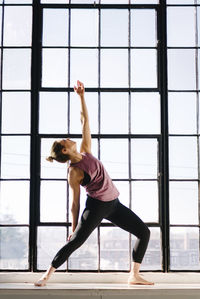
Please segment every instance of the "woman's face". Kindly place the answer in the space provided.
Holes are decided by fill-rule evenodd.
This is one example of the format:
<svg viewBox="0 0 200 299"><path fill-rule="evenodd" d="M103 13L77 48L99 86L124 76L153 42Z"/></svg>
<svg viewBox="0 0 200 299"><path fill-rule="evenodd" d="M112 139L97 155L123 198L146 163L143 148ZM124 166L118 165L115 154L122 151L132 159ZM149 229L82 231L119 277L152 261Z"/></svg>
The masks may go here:
<svg viewBox="0 0 200 299"><path fill-rule="evenodd" d="M72 140L68 138L66 139L62 139L60 142L61 145L64 146L67 151L71 151L76 150L76 142L72 141Z"/></svg>

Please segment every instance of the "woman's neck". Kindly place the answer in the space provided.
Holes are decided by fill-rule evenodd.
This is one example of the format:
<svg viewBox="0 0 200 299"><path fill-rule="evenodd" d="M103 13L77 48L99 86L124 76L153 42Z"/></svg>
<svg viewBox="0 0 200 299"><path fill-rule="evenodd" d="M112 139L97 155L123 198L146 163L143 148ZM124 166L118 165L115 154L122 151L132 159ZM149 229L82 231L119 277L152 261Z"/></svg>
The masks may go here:
<svg viewBox="0 0 200 299"><path fill-rule="evenodd" d="M77 152L78 153L76 153L72 155L70 155L70 159L71 163L76 163L82 160L82 155L81 154Z"/></svg>

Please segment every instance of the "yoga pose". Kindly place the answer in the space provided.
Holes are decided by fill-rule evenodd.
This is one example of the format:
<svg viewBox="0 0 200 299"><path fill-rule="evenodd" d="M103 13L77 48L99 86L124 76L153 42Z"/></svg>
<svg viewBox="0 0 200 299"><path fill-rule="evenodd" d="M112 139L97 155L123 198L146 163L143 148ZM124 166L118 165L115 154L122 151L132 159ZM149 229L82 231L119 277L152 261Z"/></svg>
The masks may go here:
<svg viewBox="0 0 200 299"><path fill-rule="evenodd" d="M51 162L55 161L63 163L70 161L68 176L68 181L72 191L72 205L71 209L72 215L72 233L68 238L68 243L59 250L53 259L50 266L35 285L38 286L44 286L50 277L68 258L72 253L83 244L92 232L101 222L103 218L107 219L119 227L129 232L137 237L137 241L133 250L132 256L133 260L128 283L131 284L138 284L151 285L152 283L145 280L139 275L139 269L148 245L150 234L150 230L134 212L120 203L118 198L119 193L101 162L92 155L91 150L91 137L89 125L89 118L84 96L84 84L77 80L77 86L74 86L74 90L80 98L81 106L82 140L80 152L77 151L76 142L69 139L65 139L54 142L51 149L51 156L46 159ZM80 202L80 185L86 188L87 195L86 206L78 223Z"/></svg>

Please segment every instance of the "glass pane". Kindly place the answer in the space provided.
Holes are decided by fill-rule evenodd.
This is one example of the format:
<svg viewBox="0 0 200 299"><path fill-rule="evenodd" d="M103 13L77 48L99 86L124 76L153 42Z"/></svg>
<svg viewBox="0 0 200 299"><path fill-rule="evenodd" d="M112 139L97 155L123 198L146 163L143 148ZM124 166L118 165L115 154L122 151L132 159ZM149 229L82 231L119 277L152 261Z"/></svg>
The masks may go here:
<svg viewBox="0 0 200 299"><path fill-rule="evenodd" d="M2 44L2 7L0 7L0 47ZM1 0L0 2L1 4Z"/></svg>
<svg viewBox="0 0 200 299"><path fill-rule="evenodd" d="M200 50L198 50L198 71L200 71ZM198 89L200 89L200 76L198 76ZM200 31L200 30L199 29L199 31ZM200 39L200 36L199 37Z"/></svg>
<svg viewBox="0 0 200 299"><path fill-rule="evenodd" d="M30 93L20 92L7 92L9 93L4 92L3 94L2 92L2 133L30 133ZM20 109L18 108L21 107Z"/></svg>
<svg viewBox="0 0 200 299"><path fill-rule="evenodd" d="M195 66L195 50L189 49L179 49L171 50L172 49L168 50L168 85L169 89L180 89L185 90L189 89L190 90L194 90L196 87Z"/></svg>
<svg viewBox="0 0 200 299"><path fill-rule="evenodd" d="M67 192L67 183L64 181L41 181L40 202L40 221L43 222L66 222L67 210L67 198L66 200Z"/></svg>
<svg viewBox="0 0 200 299"><path fill-rule="evenodd" d="M0 184L0 199L1 197L0 204L0 208L1 212L0 217L0 223L3 224L28 224L29 222L29 182L21 181L1 181Z"/></svg>
<svg viewBox="0 0 200 299"><path fill-rule="evenodd" d="M27 49L4 49L3 70L3 88L6 89L30 89L30 83L31 61L31 50Z"/></svg>
<svg viewBox="0 0 200 299"><path fill-rule="evenodd" d="M32 7L28 6L9 6L4 8L4 46L31 46L32 32Z"/></svg>
<svg viewBox="0 0 200 299"><path fill-rule="evenodd" d="M40 95L39 117L39 129L40 133L60 134L64 134L67 133L68 113L68 94L63 92L41 92Z"/></svg>
<svg viewBox="0 0 200 299"><path fill-rule="evenodd" d="M199 228L198 228L175 227L170 229L170 266L171 270L198 270L200 269L199 260Z"/></svg>
<svg viewBox="0 0 200 299"><path fill-rule="evenodd" d="M184 47L188 46L193 47L195 46L195 8L191 7L169 7L167 11L167 38L168 46L174 46L172 47L179 46Z"/></svg>
<svg viewBox="0 0 200 299"><path fill-rule="evenodd" d="M149 50L141 49L135 49L131 50L131 86L133 87L140 88L144 87L149 88L156 88L157 86L157 52L156 50L148 49Z"/></svg>
<svg viewBox="0 0 200 299"><path fill-rule="evenodd" d="M161 270L162 268L161 262L162 258L161 243L161 237L160 228L154 227L150 227L152 228L149 228L151 232L150 239L147 250L145 254L144 258L141 265L141 270L148 270L146 271L155 270ZM133 248L137 238L133 237L132 244L132 248Z"/></svg>
<svg viewBox="0 0 200 299"><path fill-rule="evenodd" d="M129 183L130 182L120 181L115 181L113 182L116 187L118 190L120 194L119 197L120 202L127 207L129 207L130 192Z"/></svg>
<svg viewBox="0 0 200 299"><path fill-rule="evenodd" d="M132 93L131 96L131 130L133 134L160 134L160 130L161 126L160 121L160 97L159 93L154 93L150 92L152 93Z"/></svg>
<svg viewBox="0 0 200 299"><path fill-rule="evenodd" d="M43 46L67 46L68 44L68 16L69 14L68 9L44 9L43 12Z"/></svg>
<svg viewBox="0 0 200 299"><path fill-rule="evenodd" d="M97 134L98 132L98 95L99 94L91 92L93 93L86 92L85 95L85 99L89 115L90 125L90 129L92 134ZM82 130L80 119L80 101L76 93L71 93L70 96L70 133L75 133L79 134L83 131Z"/></svg>
<svg viewBox="0 0 200 299"><path fill-rule="evenodd" d="M170 137L169 140L169 154L170 178L173 179L196 179L198 178L197 163L197 139L194 137Z"/></svg>
<svg viewBox="0 0 200 299"><path fill-rule="evenodd" d="M69 0L41 0L41 3L56 4L68 4L69 2Z"/></svg>
<svg viewBox="0 0 200 299"><path fill-rule="evenodd" d="M2 149L1 156L2 154L1 174L2 178L30 178L30 139L29 137L19 136L8 136L6 137L2 137Z"/></svg>
<svg viewBox="0 0 200 299"><path fill-rule="evenodd" d="M200 26L200 7L197 7L197 27L198 41L198 45L200 48L200 28L199 30ZM200 4L200 0L199 0L199 4Z"/></svg>
<svg viewBox="0 0 200 299"><path fill-rule="evenodd" d="M71 12L71 45L74 46L97 46L98 44L98 10L96 9L72 9Z"/></svg>
<svg viewBox="0 0 200 299"><path fill-rule="evenodd" d="M132 178L141 179L157 179L158 165L158 143L156 139L135 139L131 141L131 164Z"/></svg>
<svg viewBox="0 0 200 299"><path fill-rule="evenodd" d="M136 46L134 47L140 46L144 46L153 47L157 46L157 35L156 28L157 24L156 19L156 14L155 10L147 9L132 9L131 12L131 46Z"/></svg>
<svg viewBox="0 0 200 299"><path fill-rule="evenodd" d="M101 87L128 87L128 52L127 50L117 49L108 49L106 50L101 50Z"/></svg>
<svg viewBox="0 0 200 299"><path fill-rule="evenodd" d="M128 134L128 93L101 93L101 133L104 134Z"/></svg>
<svg viewBox="0 0 200 299"><path fill-rule="evenodd" d="M66 49L43 49L42 56L42 86L45 87L64 87L68 86L68 50Z"/></svg>
<svg viewBox="0 0 200 299"><path fill-rule="evenodd" d="M198 184L195 182L170 182L170 223L173 224L199 224L198 215Z"/></svg>
<svg viewBox="0 0 200 299"><path fill-rule="evenodd" d="M194 4L194 1L196 0L167 0L167 4Z"/></svg>
<svg viewBox="0 0 200 299"><path fill-rule="evenodd" d="M132 182L132 210L145 222L154 222L154 223L159 221L159 214L158 216L159 208L158 187L158 182L154 181L134 181L136 182ZM151 213L148 212L151 211Z"/></svg>
<svg viewBox="0 0 200 299"><path fill-rule="evenodd" d="M131 0L131 4L158 4L159 2L159 0Z"/></svg>
<svg viewBox="0 0 200 299"><path fill-rule="evenodd" d="M64 227L38 227L37 242L37 266L38 270L46 270L49 265L52 261L57 252L66 244L67 235L66 228ZM65 263L59 267L59 270L65 270L66 268L66 263Z"/></svg>
<svg viewBox="0 0 200 299"><path fill-rule="evenodd" d="M0 227L0 267L1 269L10 270L14 269L19 270L23 270L27 269L28 271L28 255L29 233L29 229L26 227Z"/></svg>
<svg viewBox="0 0 200 299"><path fill-rule="evenodd" d="M130 269L129 260L129 233L117 227L101 227L100 230L100 240L101 244L100 249L100 269L103 270L128 270Z"/></svg>
<svg viewBox="0 0 200 299"><path fill-rule="evenodd" d="M70 83L72 87L76 84L77 80L77 79L84 83L85 87L97 87L98 85L98 51L93 49L80 49L82 50L77 49L73 49L69 52L71 53L70 69L71 75L70 79Z"/></svg>
<svg viewBox="0 0 200 299"><path fill-rule="evenodd" d="M52 139L48 138L49 139L42 139L41 142L41 159L40 163L41 167L41 178L61 178L66 179L67 177L67 163L61 163L54 161L53 162L53 163L46 161L46 157L47 157L50 155L51 149L52 146L54 141L59 140L61 140L59 138L55 139L57 138Z"/></svg>
<svg viewBox="0 0 200 299"><path fill-rule="evenodd" d="M122 178L127 178L129 177L128 172L128 140L120 139L101 139L101 160L103 163L108 173L112 179L117 178L124 179Z"/></svg>
<svg viewBox="0 0 200 299"><path fill-rule="evenodd" d="M4 0L4 3L7 4L31 4L32 2L32 0Z"/></svg>
<svg viewBox="0 0 200 299"><path fill-rule="evenodd" d="M128 4L129 2L129 0L100 0L101 2L101 4Z"/></svg>
<svg viewBox="0 0 200 299"><path fill-rule="evenodd" d="M196 94L194 93L190 93L186 92L188 93L169 93L168 99L169 115L169 132L172 134L196 134L197 132L197 126L196 113L197 115L196 106Z"/></svg>
<svg viewBox="0 0 200 299"><path fill-rule="evenodd" d="M71 0L71 3L76 4L94 4L94 0ZM95 3L98 4L99 2L99 0L96 0Z"/></svg>
<svg viewBox="0 0 200 299"><path fill-rule="evenodd" d="M128 46L128 10L116 9L102 9L101 12L101 46Z"/></svg>
<svg viewBox="0 0 200 299"><path fill-rule="evenodd" d="M98 254L97 235L97 230L96 230L92 232L92 233L82 246L72 253L68 260L68 268L71 270L97 270L98 268Z"/></svg>

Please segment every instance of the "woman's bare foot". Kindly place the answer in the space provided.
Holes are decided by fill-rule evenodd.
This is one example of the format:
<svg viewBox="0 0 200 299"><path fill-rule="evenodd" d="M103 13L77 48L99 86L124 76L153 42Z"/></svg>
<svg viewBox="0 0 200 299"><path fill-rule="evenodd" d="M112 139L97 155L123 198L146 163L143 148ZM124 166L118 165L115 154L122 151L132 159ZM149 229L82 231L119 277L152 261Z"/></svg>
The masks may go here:
<svg viewBox="0 0 200 299"><path fill-rule="evenodd" d="M41 286L39 287L46 286L47 278L48 277L41 277L38 281L33 284L36 286Z"/></svg>
<svg viewBox="0 0 200 299"><path fill-rule="evenodd" d="M129 279L128 280L128 284L133 285L154 285L154 283L152 282L147 281L144 279L139 275L130 275Z"/></svg>

